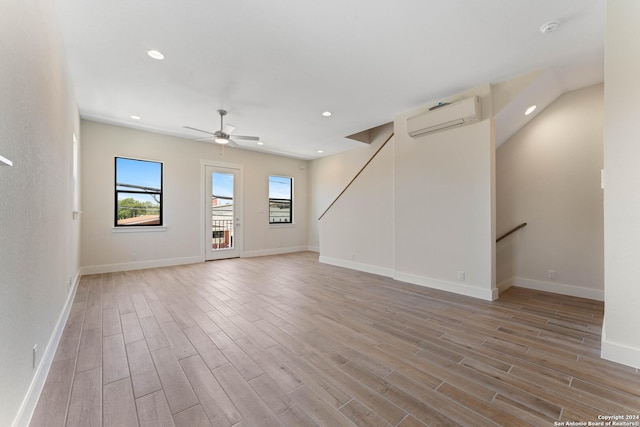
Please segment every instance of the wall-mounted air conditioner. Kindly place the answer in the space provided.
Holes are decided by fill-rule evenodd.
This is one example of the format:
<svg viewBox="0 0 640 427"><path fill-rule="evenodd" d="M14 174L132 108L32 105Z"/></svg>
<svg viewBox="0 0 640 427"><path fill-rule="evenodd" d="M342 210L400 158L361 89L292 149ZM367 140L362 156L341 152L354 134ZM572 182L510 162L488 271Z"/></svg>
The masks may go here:
<svg viewBox="0 0 640 427"><path fill-rule="evenodd" d="M407 130L409 135L414 138L460 126L479 121L481 118L481 104L478 95L467 99L449 104L438 105L427 111L411 117L407 118Z"/></svg>

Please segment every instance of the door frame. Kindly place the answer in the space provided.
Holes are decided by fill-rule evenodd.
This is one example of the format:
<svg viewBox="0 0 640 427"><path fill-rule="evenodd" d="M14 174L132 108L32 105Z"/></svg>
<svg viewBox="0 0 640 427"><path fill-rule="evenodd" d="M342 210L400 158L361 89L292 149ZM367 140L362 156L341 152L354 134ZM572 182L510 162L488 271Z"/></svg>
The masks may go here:
<svg viewBox="0 0 640 427"><path fill-rule="evenodd" d="M200 248L202 262L207 261L207 248L211 238L207 239L207 235L211 236L210 224L207 224L206 212L207 197L209 198L208 204L211 197L206 195L206 180L211 178L207 173L207 167L230 169L237 170L237 182L234 182L234 209L238 209L234 213L239 220L237 221L236 230L234 241L234 246L237 250L238 256L242 258L244 247L244 214L243 203L244 205L243 191L244 165L240 164L223 162L206 159L200 159L201 168L200 175L200 198L201 202L200 229ZM242 229L238 232L237 228Z"/></svg>

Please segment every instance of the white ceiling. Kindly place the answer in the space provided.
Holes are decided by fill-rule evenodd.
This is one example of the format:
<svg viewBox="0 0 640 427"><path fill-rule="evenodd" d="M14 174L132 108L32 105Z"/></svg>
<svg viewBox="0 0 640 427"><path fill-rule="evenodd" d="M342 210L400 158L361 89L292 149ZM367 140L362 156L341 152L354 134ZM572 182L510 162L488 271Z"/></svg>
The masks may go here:
<svg viewBox="0 0 640 427"><path fill-rule="evenodd" d="M225 122L236 126L236 135L258 135L265 144L258 148L254 142L242 142L245 147L307 159L333 154L362 144L343 137L392 121L396 114L481 84L498 83L538 69L550 68L563 92L603 81L605 0L258 0L91 0L54 0L81 115L85 118L189 138L202 137L196 132L183 129L183 125L214 131L220 127L216 109L228 109ZM542 24L555 20L562 23L554 33L544 35L538 30ZM148 49L158 49L166 58L158 62L145 55ZM327 109L334 114L327 119L320 114ZM142 120L134 121L129 116L138 115Z"/></svg>

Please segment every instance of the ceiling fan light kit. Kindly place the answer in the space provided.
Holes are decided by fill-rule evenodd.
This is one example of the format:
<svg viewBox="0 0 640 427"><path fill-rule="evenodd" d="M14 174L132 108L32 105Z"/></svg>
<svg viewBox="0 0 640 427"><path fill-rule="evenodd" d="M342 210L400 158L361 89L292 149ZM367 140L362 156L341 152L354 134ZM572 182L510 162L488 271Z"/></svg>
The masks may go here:
<svg viewBox="0 0 640 427"><path fill-rule="evenodd" d="M206 133L213 136L205 138L198 138L198 140L204 140L212 138L215 143L224 145L231 143L237 146L238 144L230 138L230 134L235 130L234 126L227 124L225 125L223 121L223 117L227 114L226 110L221 109L217 111L220 116L220 129L215 132L212 132L188 126L183 126L184 128L189 129L200 132ZM259 137L251 136L247 136L235 135L234 138L244 140L259 141Z"/></svg>

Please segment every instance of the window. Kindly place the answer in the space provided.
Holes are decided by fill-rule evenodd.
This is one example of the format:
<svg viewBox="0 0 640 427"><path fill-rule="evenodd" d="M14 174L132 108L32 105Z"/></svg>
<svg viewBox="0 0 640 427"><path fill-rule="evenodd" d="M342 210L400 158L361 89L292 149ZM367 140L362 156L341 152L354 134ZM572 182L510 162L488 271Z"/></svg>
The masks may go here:
<svg viewBox="0 0 640 427"><path fill-rule="evenodd" d="M114 222L116 227L139 226L159 226L163 225L162 208L162 200L163 164L159 162L117 157L115 157L115 218Z"/></svg>
<svg viewBox="0 0 640 427"><path fill-rule="evenodd" d="M72 210L75 220L80 210L80 204L79 169L79 142L77 137L75 133L73 135L72 167L72 181L73 185L72 206Z"/></svg>
<svg viewBox="0 0 640 427"><path fill-rule="evenodd" d="M269 224L293 224L293 203L292 197L293 191L293 178L277 176L269 176Z"/></svg>

